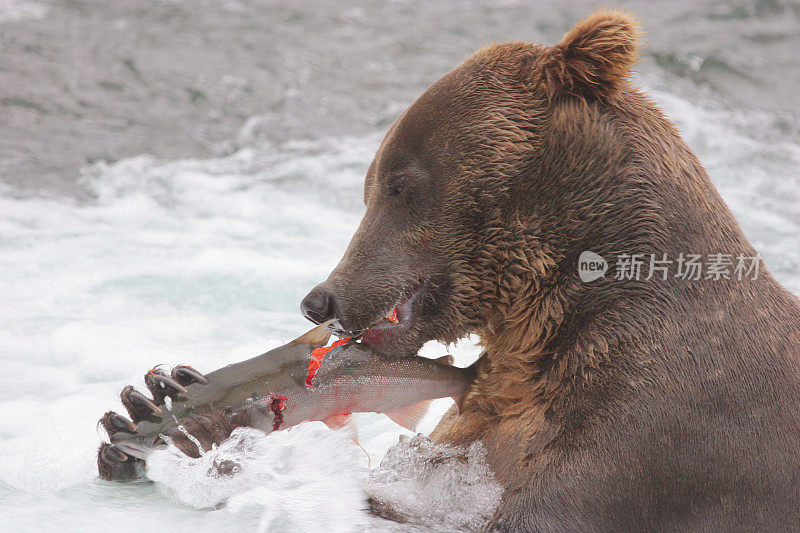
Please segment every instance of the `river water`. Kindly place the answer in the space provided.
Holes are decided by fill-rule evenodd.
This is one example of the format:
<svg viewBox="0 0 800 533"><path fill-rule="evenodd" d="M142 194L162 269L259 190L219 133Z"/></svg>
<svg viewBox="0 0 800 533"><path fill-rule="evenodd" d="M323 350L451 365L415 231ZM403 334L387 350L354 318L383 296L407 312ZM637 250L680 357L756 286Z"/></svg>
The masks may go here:
<svg viewBox="0 0 800 533"><path fill-rule="evenodd" d="M440 450L379 415L358 415L361 439L371 461L344 436L313 423L267 437L245 431L197 462L165 452L150 464L149 480L130 484L109 483L96 478L97 419L108 409L123 411L116 394L128 383L142 387L142 373L157 363L189 363L204 371L260 353L299 334L309 326L298 312L298 301L335 266L361 216L361 180L386 126L428 85L485 42L521 39L552 43L596 4L589 2L307 2L122 0L114 2L0 0L0 355L0 530L104 531L110 528L236 531L394 529L365 514L365 493L391 502L419 527L446 530L476 527L500 496L477 450ZM647 48L636 77L680 128L772 272L791 290L800 294L800 6L796 1L727 1L717 2L625 3L643 20ZM455 346L427 345L422 352L433 357L449 351L465 366L478 355L472 338ZM208 463L235 457L247 474L223 480L208 477ZM429 432L450 401L439 400L421 426ZM453 461L447 476L428 471L430 457Z"/></svg>

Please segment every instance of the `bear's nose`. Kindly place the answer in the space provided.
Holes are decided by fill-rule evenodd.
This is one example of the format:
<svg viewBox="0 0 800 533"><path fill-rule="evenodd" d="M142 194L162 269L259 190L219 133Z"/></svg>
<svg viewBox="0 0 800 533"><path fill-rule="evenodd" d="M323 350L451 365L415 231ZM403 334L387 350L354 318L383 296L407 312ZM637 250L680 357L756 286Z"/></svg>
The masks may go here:
<svg viewBox="0 0 800 533"><path fill-rule="evenodd" d="M333 294L322 283L309 292L307 296L302 301L300 306L302 314L311 321L318 324L335 318L335 303Z"/></svg>

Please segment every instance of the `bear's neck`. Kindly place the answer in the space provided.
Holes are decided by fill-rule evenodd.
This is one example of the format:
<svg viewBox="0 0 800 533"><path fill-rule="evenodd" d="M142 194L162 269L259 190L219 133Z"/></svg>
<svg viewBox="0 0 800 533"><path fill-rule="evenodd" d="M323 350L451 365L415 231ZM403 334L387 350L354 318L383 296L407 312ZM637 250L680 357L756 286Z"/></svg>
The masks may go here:
<svg viewBox="0 0 800 533"><path fill-rule="evenodd" d="M482 277L483 284L475 301L482 307L476 314L484 318L476 329L486 353L483 364L484 376L472 399L482 412L506 416L535 402L548 403L570 392L567 384L579 381L610 361L613 353L634 343L636 318L648 296L630 282L622 282L609 290L583 284L577 276L577 256L561 250L553 241L543 239L540 231L530 231L531 223L522 216L515 216L490 231L505 245L494 249L490 264L480 266L478 271L494 273Z"/></svg>
<svg viewBox="0 0 800 533"><path fill-rule="evenodd" d="M674 298L667 292L654 292L644 284L620 281L615 287L585 286L575 275L563 273L556 267L557 275L521 277L517 268L499 277L504 286L496 292L509 298L493 308L486 323L477 331L485 351L481 380L472 397L473 406L487 415L513 416L515 412L522 416L538 403L543 410L557 402L568 401L579 390L586 390L615 367L625 368L657 340L652 328L661 322L659 315L674 307Z"/></svg>
<svg viewBox="0 0 800 533"><path fill-rule="evenodd" d="M496 272L482 299L484 323L477 329L486 350L487 377L482 384L487 410L503 411L541 399L544 403L571 390L568 384L586 381L609 365L626 364L623 360L648 351L647 345L658 340L652 328L659 323L659 314L692 299L691 291L731 291L729 285L690 285L674 279L656 283L641 279L608 279L589 284L578 279L578 259L583 251L591 251L605 258L612 269L621 254L677 258L680 253L707 256L715 253L756 255L701 166L670 123L643 96L631 91L611 108L585 110L576 102L557 109L544 145L537 148L526 175L511 188L516 212L503 222L502 248L495 253L492 271ZM646 121L637 109L651 108ZM502 229L493 227L489 234L496 235Z"/></svg>

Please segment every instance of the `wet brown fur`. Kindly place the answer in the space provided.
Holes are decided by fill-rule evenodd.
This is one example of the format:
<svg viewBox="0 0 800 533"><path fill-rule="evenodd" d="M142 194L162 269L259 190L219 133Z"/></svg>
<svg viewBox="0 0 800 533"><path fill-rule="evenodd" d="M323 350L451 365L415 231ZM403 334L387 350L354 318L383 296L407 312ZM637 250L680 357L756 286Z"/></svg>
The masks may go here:
<svg viewBox="0 0 800 533"><path fill-rule="evenodd" d="M800 527L800 304L762 267L758 280L602 280L583 284L577 277L577 255L590 249L614 264L619 253L665 254L674 259L680 253L757 255L694 155L652 101L626 80L638 49L638 27L628 15L601 11L577 25L553 48L513 42L484 48L431 87L389 130L368 173L365 186L366 215L344 258L323 287L336 296L337 316L355 329L371 324L421 278L429 281L416 317L403 336L390 340L414 351L430 337L449 342L469 333L478 333L486 352L480 377L460 416L451 412L432 435L441 442L459 444L483 440L492 468L506 491L491 528L510 531L783 529ZM403 191L395 195L398 175L403 181Z"/></svg>

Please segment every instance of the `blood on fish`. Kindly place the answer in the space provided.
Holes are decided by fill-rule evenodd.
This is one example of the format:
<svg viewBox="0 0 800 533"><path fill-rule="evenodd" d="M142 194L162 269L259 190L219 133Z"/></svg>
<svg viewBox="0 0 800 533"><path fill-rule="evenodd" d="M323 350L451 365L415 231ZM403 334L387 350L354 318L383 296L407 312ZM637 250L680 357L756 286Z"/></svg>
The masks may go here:
<svg viewBox="0 0 800 533"><path fill-rule="evenodd" d="M388 313L386 317L391 323L395 323L395 324L399 322L398 317L398 310L396 306L395 306L390 313Z"/></svg>
<svg viewBox="0 0 800 533"><path fill-rule="evenodd" d="M271 394L270 397L270 409L274 415L273 424L273 430L278 430L280 426L283 422L283 412L285 408L285 401L289 398L282 396Z"/></svg>
<svg viewBox="0 0 800 533"><path fill-rule="evenodd" d="M321 365L321 361L328 352L337 347L346 344L350 341L351 337L347 337L333 342L330 346L317 348L311 351L311 360L309 361L308 370L306 381L306 386L311 388L313 378Z"/></svg>

